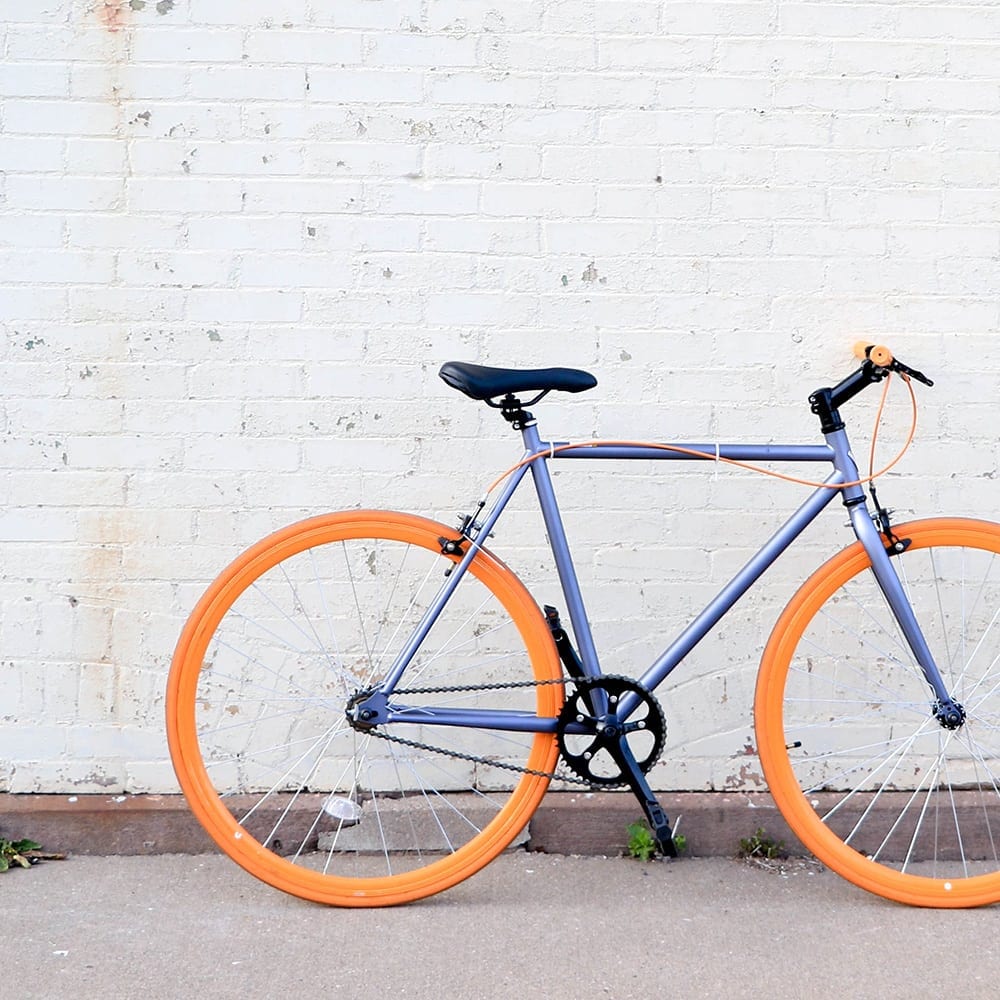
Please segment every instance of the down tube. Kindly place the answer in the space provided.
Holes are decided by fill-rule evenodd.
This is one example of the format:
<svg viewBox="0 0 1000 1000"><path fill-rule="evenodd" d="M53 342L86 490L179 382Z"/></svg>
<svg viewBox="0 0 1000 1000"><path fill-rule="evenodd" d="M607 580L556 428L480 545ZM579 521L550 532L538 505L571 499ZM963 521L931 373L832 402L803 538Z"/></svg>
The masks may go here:
<svg viewBox="0 0 1000 1000"><path fill-rule="evenodd" d="M638 680L649 689L654 689L693 649L832 500L840 491L834 488L844 477L837 471L826 480L826 486L815 491L716 597L661 655Z"/></svg>

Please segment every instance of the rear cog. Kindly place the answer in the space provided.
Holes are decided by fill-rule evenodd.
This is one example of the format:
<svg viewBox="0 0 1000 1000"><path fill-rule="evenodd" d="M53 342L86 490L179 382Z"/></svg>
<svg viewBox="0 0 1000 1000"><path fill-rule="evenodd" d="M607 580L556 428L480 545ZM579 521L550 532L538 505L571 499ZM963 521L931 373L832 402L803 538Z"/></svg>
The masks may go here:
<svg viewBox="0 0 1000 1000"><path fill-rule="evenodd" d="M666 725L661 707L650 691L633 679L615 675L606 675L596 678L574 678L575 692L567 697L559 716L557 739L562 758L573 772L595 786L611 787L629 784L628 778L608 748L624 739L640 770L645 773L653 766L662 751L665 740ZM618 717L618 707L625 695L636 695L639 703L624 721Z"/></svg>

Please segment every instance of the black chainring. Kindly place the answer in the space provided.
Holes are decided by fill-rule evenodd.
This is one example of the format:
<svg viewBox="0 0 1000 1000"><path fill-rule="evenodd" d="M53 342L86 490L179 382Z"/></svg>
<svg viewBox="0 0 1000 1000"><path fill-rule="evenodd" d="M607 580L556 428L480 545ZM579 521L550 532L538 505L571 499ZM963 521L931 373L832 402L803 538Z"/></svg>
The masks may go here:
<svg viewBox="0 0 1000 1000"><path fill-rule="evenodd" d="M665 719L660 705L650 691L633 679L615 675L604 675L598 678L574 678L576 690L567 697L558 719L557 737L561 756L571 770L591 784L604 787L628 784L627 779L621 767L608 751L609 745L624 738L641 771L645 774L657 760L664 746L666 729ZM639 704L623 722L617 718L616 709L625 693L638 696ZM602 692L607 703L607 713L595 712L595 705L601 704L603 698L596 692Z"/></svg>

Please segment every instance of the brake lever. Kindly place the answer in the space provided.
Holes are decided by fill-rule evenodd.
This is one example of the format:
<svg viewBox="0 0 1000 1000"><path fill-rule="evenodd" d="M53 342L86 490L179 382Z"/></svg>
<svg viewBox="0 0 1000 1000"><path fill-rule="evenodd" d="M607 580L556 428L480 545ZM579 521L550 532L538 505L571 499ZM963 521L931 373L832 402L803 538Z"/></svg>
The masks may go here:
<svg viewBox="0 0 1000 1000"><path fill-rule="evenodd" d="M922 373L909 367L894 359L890 367L891 370L910 377L930 387L934 385L933 381Z"/></svg>

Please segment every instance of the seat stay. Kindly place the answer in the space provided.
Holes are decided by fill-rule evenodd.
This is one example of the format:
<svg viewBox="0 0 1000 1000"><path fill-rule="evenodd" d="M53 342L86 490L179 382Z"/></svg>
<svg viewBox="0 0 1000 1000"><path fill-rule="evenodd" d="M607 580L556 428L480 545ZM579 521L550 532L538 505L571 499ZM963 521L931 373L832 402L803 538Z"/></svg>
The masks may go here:
<svg viewBox="0 0 1000 1000"><path fill-rule="evenodd" d="M396 657L385 678L378 686L379 692L390 695L399 683L402 676L482 547L480 540L488 538L494 526L527 472L529 466L525 465L512 472L500 496L482 521L478 522L472 535L463 534L459 542L469 545L444 581L403 648Z"/></svg>

